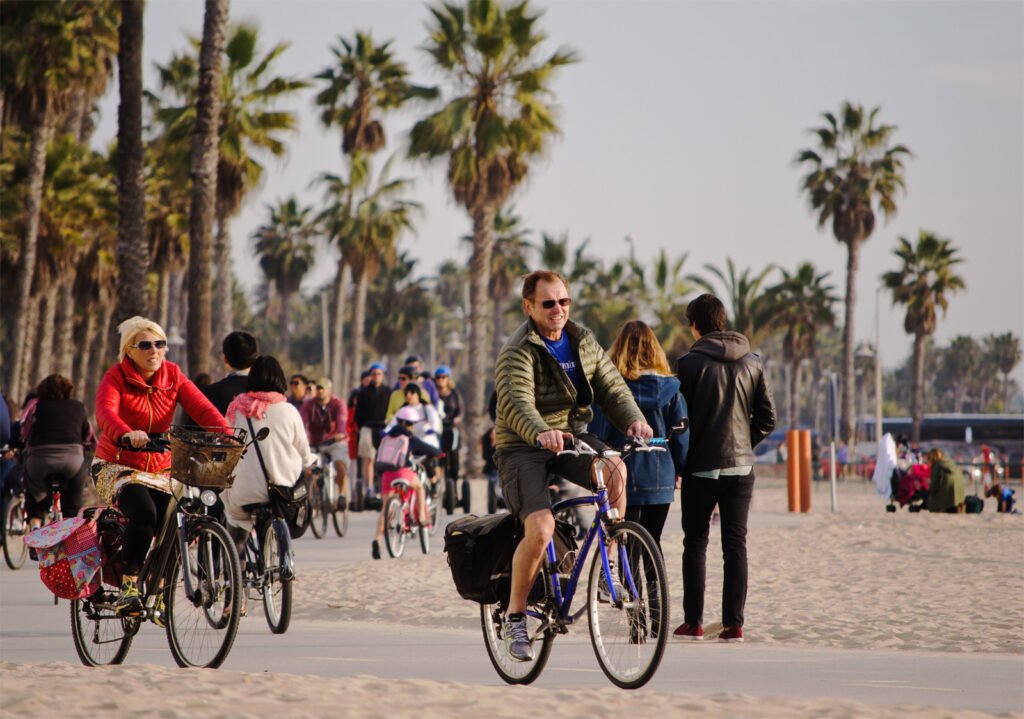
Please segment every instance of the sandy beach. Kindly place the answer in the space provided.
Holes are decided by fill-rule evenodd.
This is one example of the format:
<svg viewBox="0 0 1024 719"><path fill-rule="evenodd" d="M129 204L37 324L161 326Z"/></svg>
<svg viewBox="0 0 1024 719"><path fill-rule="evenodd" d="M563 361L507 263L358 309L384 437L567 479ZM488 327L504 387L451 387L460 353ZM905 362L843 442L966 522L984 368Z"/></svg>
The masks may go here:
<svg viewBox="0 0 1024 719"><path fill-rule="evenodd" d="M838 514L830 513L826 483L815 484L814 511L806 516L786 513L784 484L778 480L758 480L749 528L750 578L745 645L734 648L740 652L757 646L904 653L943 653L1024 656L1024 517L994 514L991 503L981 515L888 514L870 487L853 481L840 485ZM524 708L567 716L609 716L626 712L634 716L760 717L974 717L994 714L933 706L900 704L898 691L883 706L828 697L780 696L767 699L740 694L661 691L620 692L609 684L597 688L505 687L496 680L488 685L375 676L372 664L355 675L327 681L317 676L220 670L181 671L145 663L145 655L129 656L126 666L92 670L78 666L70 650L60 662L0 662L4 717L41 717L59 707L62 716L126 716L138 713L175 719L217 717L378 717L521 716ZM479 632L478 607L457 598L437 533L429 556L413 545L400 560L373 561L355 546L355 560L302 568L296 587L295 623L315 623L326 631L355 624L415 628L468 637ZM681 620L681 537L678 508L672 509L663 539L673 604L673 623ZM709 548L706 629L710 640L720 626L721 561L716 528ZM692 645L668 645L668 653L691 651ZM260 609L254 608L245 622L263 622ZM478 661L488 662L480 646Z"/></svg>

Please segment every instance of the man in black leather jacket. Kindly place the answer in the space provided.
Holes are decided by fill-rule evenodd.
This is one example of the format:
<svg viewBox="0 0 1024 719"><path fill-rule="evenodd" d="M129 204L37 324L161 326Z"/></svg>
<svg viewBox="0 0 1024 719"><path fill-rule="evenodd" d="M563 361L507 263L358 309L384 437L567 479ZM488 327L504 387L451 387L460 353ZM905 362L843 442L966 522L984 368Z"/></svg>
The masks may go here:
<svg viewBox="0 0 1024 719"><path fill-rule="evenodd" d="M684 623L674 631L675 639L702 640L707 545L712 513L717 504L720 513L724 571L721 641L742 641L747 584L746 532L754 479L754 446L770 434L775 425L775 410L759 356L750 352L748 339L740 333L725 330L726 316L722 303L711 294L703 294L690 303L685 311L697 342L677 361L676 370L688 408L690 420L690 446L681 487L684 539L683 568L684 592Z"/></svg>

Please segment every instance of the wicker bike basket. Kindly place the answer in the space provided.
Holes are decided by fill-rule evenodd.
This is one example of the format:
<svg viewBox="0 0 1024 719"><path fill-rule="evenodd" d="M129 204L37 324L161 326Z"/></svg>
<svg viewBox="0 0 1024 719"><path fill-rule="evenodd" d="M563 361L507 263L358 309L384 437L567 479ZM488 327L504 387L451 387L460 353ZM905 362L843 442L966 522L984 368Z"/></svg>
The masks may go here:
<svg viewBox="0 0 1024 719"><path fill-rule="evenodd" d="M217 429L189 429L175 425L170 432L170 444L172 457L171 476L183 484L202 488L219 489L230 487L234 479L234 470L246 447L246 431L242 429L233 429L227 432Z"/></svg>

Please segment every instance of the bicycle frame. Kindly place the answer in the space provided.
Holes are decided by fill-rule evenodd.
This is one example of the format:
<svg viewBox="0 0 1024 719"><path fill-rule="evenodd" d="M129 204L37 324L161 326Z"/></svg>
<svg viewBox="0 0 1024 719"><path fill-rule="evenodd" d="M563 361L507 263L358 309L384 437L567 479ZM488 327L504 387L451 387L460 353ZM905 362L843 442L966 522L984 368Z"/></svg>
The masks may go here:
<svg viewBox="0 0 1024 719"><path fill-rule="evenodd" d="M553 508L554 515L575 506L596 505L597 511L576 557L563 594L554 541L548 543L542 574L547 581L546 594L553 599L558 615L557 619L560 625L572 625L587 609L584 605L574 614L570 614L570 608L592 544L596 537L605 579L613 603L619 600L615 590L606 545L606 534L602 519L611 516L612 510L608 498L608 492L603 477L603 469L597 464L597 492L591 496L571 498L558 502ZM635 595L636 589L624 548L619 547L620 565L625 571L625 577L629 591ZM527 614L543 620L544 614L527 610Z"/></svg>

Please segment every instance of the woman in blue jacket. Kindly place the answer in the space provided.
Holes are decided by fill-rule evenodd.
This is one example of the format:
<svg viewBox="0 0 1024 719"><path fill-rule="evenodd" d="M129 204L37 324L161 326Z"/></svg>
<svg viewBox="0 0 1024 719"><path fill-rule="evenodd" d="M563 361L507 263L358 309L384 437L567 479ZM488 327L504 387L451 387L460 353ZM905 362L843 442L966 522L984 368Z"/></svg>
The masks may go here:
<svg viewBox="0 0 1024 719"><path fill-rule="evenodd" d="M626 381L635 400L657 437L665 437L687 414L686 402L680 392L680 384L671 371L666 355L655 334L645 322L635 320L626 323L620 330L609 351L610 358ZM659 545L663 527L677 487L678 478L683 474L689 439L688 431L671 439L668 452L636 453L627 458L628 479L626 520L637 521L648 530ZM595 408L595 417L588 430L612 446L622 449L626 438Z"/></svg>

